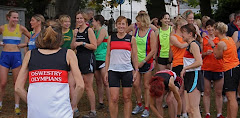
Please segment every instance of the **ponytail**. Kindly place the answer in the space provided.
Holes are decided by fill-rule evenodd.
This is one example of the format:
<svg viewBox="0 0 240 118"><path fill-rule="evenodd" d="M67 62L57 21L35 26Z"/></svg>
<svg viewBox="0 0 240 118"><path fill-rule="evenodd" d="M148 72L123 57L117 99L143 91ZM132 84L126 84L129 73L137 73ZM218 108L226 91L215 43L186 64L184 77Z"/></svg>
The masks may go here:
<svg viewBox="0 0 240 118"><path fill-rule="evenodd" d="M50 40L55 41L56 41L57 36L56 38L57 34L58 33L54 31L51 26L50 26L46 28L46 30L44 34L43 40L46 41Z"/></svg>

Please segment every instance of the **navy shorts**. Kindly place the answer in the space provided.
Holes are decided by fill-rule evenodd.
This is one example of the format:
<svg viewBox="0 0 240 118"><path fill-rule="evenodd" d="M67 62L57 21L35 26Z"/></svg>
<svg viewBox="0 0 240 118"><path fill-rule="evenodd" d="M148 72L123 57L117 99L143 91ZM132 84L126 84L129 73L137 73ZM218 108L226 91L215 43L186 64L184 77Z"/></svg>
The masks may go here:
<svg viewBox="0 0 240 118"><path fill-rule="evenodd" d="M154 64L152 63L148 63L146 62L140 69L139 67L139 72L142 73L146 73L154 70Z"/></svg>
<svg viewBox="0 0 240 118"><path fill-rule="evenodd" d="M166 65L170 64L169 59L170 58L164 58L158 57L158 64L165 65Z"/></svg>
<svg viewBox="0 0 240 118"><path fill-rule="evenodd" d="M172 67L172 71L176 73L177 76L180 76L180 74L183 68L183 65L179 65L175 67Z"/></svg>
<svg viewBox="0 0 240 118"><path fill-rule="evenodd" d="M8 52L2 51L0 59L0 65L5 67L9 69L13 69L18 67L22 65L21 52Z"/></svg>
<svg viewBox="0 0 240 118"><path fill-rule="evenodd" d="M188 92L186 93L190 93L196 88L201 92L205 91L204 90L204 81L203 76L201 71L193 71L189 72L186 72L184 78L184 89Z"/></svg>
<svg viewBox="0 0 240 118"><path fill-rule="evenodd" d="M92 53L77 53L78 62L79 68L82 74L94 73L96 66L96 62L95 55Z"/></svg>
<svg viewBox="0 0 240 118"><path fill-rule="evenodd" d="M105 61L96 61L96 70L99 70L105 67Z"/></svg>
<svg viewBox="0 0 240 118"><path fill-rule="evenodd" d="M230 91L237 91L237 90L239 83L240 74L240 70L239 66L236 67L231 69L225 72L224 73L224 82L223 89L225 92Z"/></svg>
<svg viewBox="0 0 240 118"><path fill-rule="evenodd" d="M120 83L122 86L123 87L132 87L133 81L133 75L132 71L123 72L119 72L113 71L109 70L111 71L108 71L108 77L109 87L120 87Z"/></svg>
<svg viewBox="0 0 240 118"><path fill-rule="evenodd" d="M207 71L203 71L203 76L210 81L213 80L213 81L222 79L224 75L223 72L217 72Z"/></svg>

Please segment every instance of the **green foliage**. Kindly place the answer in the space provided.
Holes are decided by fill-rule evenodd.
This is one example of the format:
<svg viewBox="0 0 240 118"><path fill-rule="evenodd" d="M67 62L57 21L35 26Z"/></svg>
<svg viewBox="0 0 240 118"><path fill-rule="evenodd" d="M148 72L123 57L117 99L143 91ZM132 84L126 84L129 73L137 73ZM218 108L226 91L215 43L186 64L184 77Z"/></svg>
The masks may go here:
<svg viewBox="0 0 240 118"><path fill-rule="evenodd" d="M188 3L188 5L195 8L198 4L199 6L199 0L182 0L187 3Z"/></svg>
<svg viewBox="0 0 240 118"><path fill-rule="evenodd" d="M234 13L239 10L240 1L238 0L219 0L218 3L218 8L215 13L214 16L215 20L217 21L221 21L227 23L229 22L229 18L228 16L232 13Z"/></svg>

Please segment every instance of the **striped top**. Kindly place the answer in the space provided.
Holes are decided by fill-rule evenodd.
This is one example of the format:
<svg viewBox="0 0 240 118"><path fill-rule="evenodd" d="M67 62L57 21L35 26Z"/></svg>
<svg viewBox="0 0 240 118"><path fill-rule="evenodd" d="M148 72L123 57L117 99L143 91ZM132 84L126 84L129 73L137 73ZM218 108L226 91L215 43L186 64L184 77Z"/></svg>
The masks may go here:
<svg viewBox="0 0 240 118"><path fill-rule="evenodd" d="M198 41L194 40L189 44L188 48L187 46L187 51L186 49L183 59L184 67L191 65L196 61L193 55L190 51L190 47L191 43L195 42L199 47L201 53L200 43ZM187 72L196 71L197 70L201 70L201 66L191 69L185 71Z"/></svg>
<svg viewBox="0 0 240 118"><path fill-rule="evenodd" d="M121 39L118 38L116 34L113 34L111 37L110 48L111 52L110 53L110 62L108 71L109 70L120 72L123 72L132 71L133 69L131 61L131 49L132 51L131 40L132 36L128 34L123 38Z"/></svg>
<svg viewBox="0 0 240 118"><path fill-rule="evenodd" d="M8 24L5 24L4 26L4 30L2 34L3 36L3 43L6 44L16 44L16 45L20 44L21 40L21 37L20 26L21 25L17 24L15 30L12 32L8 30Z"/></svg>

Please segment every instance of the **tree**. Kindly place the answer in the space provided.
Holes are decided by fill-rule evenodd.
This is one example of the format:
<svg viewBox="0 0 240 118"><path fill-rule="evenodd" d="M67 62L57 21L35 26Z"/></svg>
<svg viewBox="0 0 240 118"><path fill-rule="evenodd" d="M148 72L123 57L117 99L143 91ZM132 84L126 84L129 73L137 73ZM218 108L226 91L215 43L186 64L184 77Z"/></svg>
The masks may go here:
<svg viewBox="0 0 240 118"><path fill-rule="evenodd" d="M200 8L201 16L207 16L212 17L212 13L211 4L210 0L200 0Z"/></svg>
<svg viewBox="0 0 240 118"><path fill-rule="evenodd" d="M163 0L149 0L147 3L146 7L149 15L151 18L157 17L158 18L162 12L166 12L165 3L165 1Z"/></svg>

